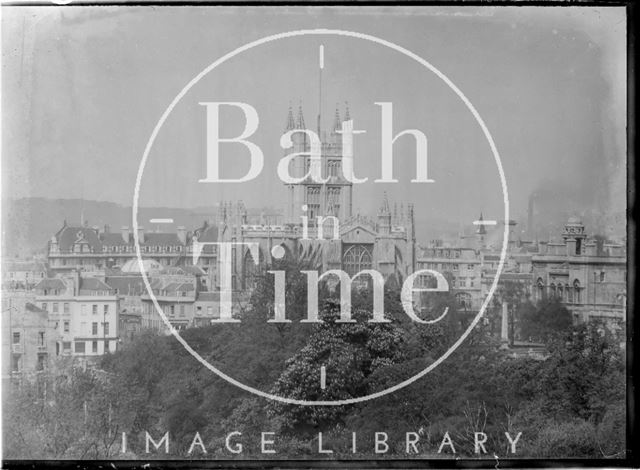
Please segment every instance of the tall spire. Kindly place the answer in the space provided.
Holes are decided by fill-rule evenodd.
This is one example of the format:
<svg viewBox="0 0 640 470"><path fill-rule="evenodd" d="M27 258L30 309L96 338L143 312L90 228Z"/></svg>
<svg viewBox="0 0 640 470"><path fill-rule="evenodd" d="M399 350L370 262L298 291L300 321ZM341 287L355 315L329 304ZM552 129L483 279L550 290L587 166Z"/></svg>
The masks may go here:
<svg viewBox="0 0 640 470"><path fill-rule="evenodd" d="M390 209L386 191L384 193L382 205L378 213L378 230L380 235L387 236L391 234L392 217Z"/></svg>
<svg viewBox="0 0 640 470"><path fill-rule="evenodd" d="M479 235L484 235L486 234L486 230L484 224L480 223L476 232ZM483 222L483 215L481 211L479 219L479 222Z"/></svg>
<svg viewBox="0 0 640 470"><path fill-rule="evenodd" d="M381 213L391 215L388 199L386 191L385 190L383 197L383 202L380 211Z"/></svg>
<svg viewBox="0 0 640 470"><path fill-rule="evenodd" d="M341 121L339 112L338 105L336 105L335 116L334 118L333 131L341 130Z"/></svg>
<svg viewBox="0 0 640 470"><path fill-rule="evenodd" d="M287 119L286 129L287 131L295 129L295 125L293 113L292 108L290 103L289 105Z"/></svg>
<svg viewBox="0 0 640 470"><path fill-rule="evenodd" d="M302 103L300 101L297 118L296 124L296 128L299 129L306 129L305 123L304 120L302 107Z"/></svg>

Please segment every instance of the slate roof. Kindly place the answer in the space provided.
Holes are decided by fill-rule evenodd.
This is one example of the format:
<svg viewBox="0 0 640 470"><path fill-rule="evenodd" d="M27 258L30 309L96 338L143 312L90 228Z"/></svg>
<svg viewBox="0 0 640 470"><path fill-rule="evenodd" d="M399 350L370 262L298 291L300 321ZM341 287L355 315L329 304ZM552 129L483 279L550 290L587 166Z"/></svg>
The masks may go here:
<svg viewBox="0 0 640 470"><path fill-rule="evenodd" d="M204 276L206 273L199 266L187 265L188 266L184 266L180 267L186 272L184 273L191 274L197 276Z"/></svg>
<svg viewBox="0 0 640 470"><path fill-rule="evenodd" d="M80 278L80 291L99 291L97 292L107 291L111 292L113 290L108 284L97 278L90 277L86 278Z"/></svg>
<svg viewBox="0 0 640 470"><path fill-rule="evenodd" d="M126 242L123 238L121 234L117 233L104 233L101 235L102 243L107 246L120 246L132 244L130 242Z"/></svg>
<svg viewBox="0 0 640 470"><path fill-rule="evenodd" d="M139 242L141 246L168 246L183 245L176 233L144 232L144 241ZM130 233L126 243L121 234L117 233L102 233L101 237L103 244L109 246L115 246L134 245L134 241L133 237Z"/></svg>
<svg viewBox="0 0 640 470"><path fill-rule="evenodd" d="M186 275L203 276L206 274L200 267L191 265L185 266L174 266L166 268L164 271L165 274L182 275Z"/></svg>
<svg viewBox="0 0 640 470"><path fill-rule="evenodd" d="M30 312L37 313L47 313L46 310L44 310L29 302L28 301L25 305L25 309Z"/></svg>
<svg viewBox="0 0 640 470"><path fill-rule="evenodd" d="M199 292L197 296L196 301L208 302L215 301L219 301L220 296L218 292L202 291L200 292Z"/></svg>
<svg viewBox="0 0 640 470"><path fill-rule="evenodd" d="M35 287L35 289L52 289L65 290L67 286L61 279L57 278L45 278L40 281Z"/></svg>
<svg viewBox="0 0 640 470"><path fill-rule="evenodd" d="M159 233L152 232L144 234L144 242L140 245L149 246L153 246L157 245L161 246L170 245L183 245L183 244L175 233Z"/></svg>
<svg viewBox="0 0 640 470"><path fill-rule="evenodd" d="M108 285L120 295L137 296L146 293L146 289L141 275L120 275L118 276L108 277L104 280Z"/></svg>
<svg viewBox="0 0 640 470"><path fill-rule="evenodd" d="M46 267L44 263L39 261L10 260L8 260L3 262L3 270L8 272L11 271L18 272L16 271L33 272L42 272L46 271Z"/></svg>
<svg viewBox="0 0 640 470"><path fill-rule="evenodd" d="M55 236L60 250L65 251L72 250L76 240L86 242L94 252L102 252L102 244L96 230L87 227L69 226L65 223Z"/></svg>
<svg viewBox="0 0 640 470"><path fill-rule="evenodd" d="M61 229L54 235L60 250L65 251L72 250L76 241L83 241L89 244L93 252L102 252L104 246L110 247L117 246L133 245L134 241L132 234L130 233L127 240L123 239L122 234L117 232L107 232L99 233L96 229L87 227L67 225L66 220ZM144 242L140 242L142 246L171 246L184 245L176 233L162 232L144 232ZM194 235L202 242L214 242L218 241L218 228L206 222L194 231Z"/></svg>
<svg viewBox="0 0 640 470"><path fill-rule="evenodd" d="M166 293L181 292L191 292L195 290L194 286L192 284L183 282L173 282L162 288L168 292Z"/></svg>

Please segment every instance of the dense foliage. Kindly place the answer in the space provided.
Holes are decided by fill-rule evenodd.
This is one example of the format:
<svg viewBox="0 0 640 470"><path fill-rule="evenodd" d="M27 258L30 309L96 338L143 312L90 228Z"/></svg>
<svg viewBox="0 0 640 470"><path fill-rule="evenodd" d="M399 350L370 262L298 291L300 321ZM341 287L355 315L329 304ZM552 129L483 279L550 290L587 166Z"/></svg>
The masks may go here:
<svg viewBox="0 0 640 470"><path fill-rule="evenodd" d="M505 431L514 436L522 432L515 457L623 457L625 446L625 354L620 339L600 324L572 326L563 306L547 302L535 307L523 299L519 308L523 334L545 341L549 354L545 361L503 352L489 322L480 322L461 346L433 371L392 394L361 403L339 407L295 406L260 398L226 382L198 363L174 338L145 333L119 351L102 359L101 371L69 369L64 376L52 374L5 394L5 458L167 458L162 449L147 456L144 451L146 430L157 442L168 430L170 437L170 456L177 458L351 458L352 432L358 432L358 458L406 457L405 432L416 432L420 436L419 457L435 457L445 434L449 434L458 455L474 457L474 432L486 432L488 456L510 456ZM191 329L182 333L190 345L216 367L241 382L271 394L306 400L331 400L357 397L383 390L414 376L441 356L469 325L470 318L458 311L452 296L441 292L427 300L422 315L433 319L448 307L450 313L439 323L421 326L406 320L395 289L385 291L385 314L390 323L369 323L372 300L362 293L354 293L353 316L357 323L337 324L337 295L323 290L319 325L300 323L306 304L306 285L297 268L288 270L287 314L292 324L266 324L272 312L272 276L265 276L242 314L242 323ZM233 430L242 433L243 454L229 453L224 440ZM273 432L277 454L261 454L260 433ZM389 451L383 455L373 453L375 432L388 434ZM332 455L318 454L318 432L322 432L323 446L334 451ZM326 389L320 387L319 370L324 365L327 372ZM127 432L127 452L121 453L121 432ZM207 453L192 445L198 432Z"/></svg>

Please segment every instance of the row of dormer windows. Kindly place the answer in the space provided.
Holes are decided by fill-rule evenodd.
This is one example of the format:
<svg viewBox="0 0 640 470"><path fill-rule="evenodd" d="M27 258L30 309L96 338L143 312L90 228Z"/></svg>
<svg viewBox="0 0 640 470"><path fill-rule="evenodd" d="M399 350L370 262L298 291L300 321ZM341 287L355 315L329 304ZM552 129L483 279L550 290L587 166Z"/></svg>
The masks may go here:
<svg viewBox="0 0 640 470"><path fill-rule="evenodd" d="M182 252L184 247L180 245L155 245L149 246L141 245L141 251L147 253L178 253ZM135 246L131 245L122 245L108 246L106 245L102 247L102 253L135 253ZM94 253L98 252L85 243L75 244L71 250L67 250L66 252L81 253ZM62 250L56 250L53 246L51 251L58 252L65 252Z"/></svg>
<svg viewBox="0 0 640 470"><path fill-rule="evenodd" d="M144 246L144 245L140 247L142 252L146 252L147 253L151 252L172 253L178 253L183 251L183 247L179 245L160 245ZM108 252L115 253L135 253L135 246L127 245L116 245L114 246L103 246L103 252L108 253Z"/></svg>
<svg viewBox="0 0 640 470"><path fill-rule="evenodd" d="M460 258L460 251L453 249L454 250L446 249L426 249L424 256L430 257L449 258Z"/></svg>

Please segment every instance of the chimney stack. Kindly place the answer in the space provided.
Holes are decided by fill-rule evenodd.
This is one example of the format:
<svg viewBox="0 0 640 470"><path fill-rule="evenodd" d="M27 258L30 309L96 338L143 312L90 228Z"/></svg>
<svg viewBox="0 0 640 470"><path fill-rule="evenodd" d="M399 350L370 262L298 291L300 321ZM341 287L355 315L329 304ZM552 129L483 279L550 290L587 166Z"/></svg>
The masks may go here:
<svg viewBox="0 0 640 470"><path fill-rule="evenodd" d="M177 227L177 236L180 241L183 245L186 245L186 236L187 234L186 229L184 226L181 226Z"/></svg>
<svg viewBox="0 0 640 470"><path fill-rule="evenodd" d="M139 243L144 243L145 240L144 235L144 227L142 226L138 226L138 239Z"/></svg>
<svg viewBox="0 0 640 470"><path fill-rule="evenodd" d="M130 234L129 227L125 226L124 225L121 229L122 237L125 243L129 243L130 239L129 241Z"/></svg>

